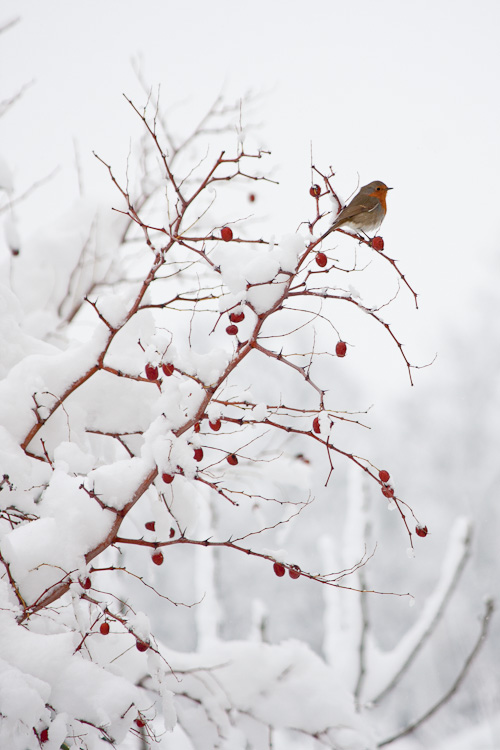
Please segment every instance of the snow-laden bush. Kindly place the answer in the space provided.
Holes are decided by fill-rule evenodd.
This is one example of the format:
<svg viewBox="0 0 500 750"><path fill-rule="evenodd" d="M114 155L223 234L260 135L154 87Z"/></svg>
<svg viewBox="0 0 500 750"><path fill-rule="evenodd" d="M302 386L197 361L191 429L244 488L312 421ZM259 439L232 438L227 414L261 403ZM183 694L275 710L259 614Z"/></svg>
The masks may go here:
<svg viewBox="0 0 500 750"><path fill-rule="evenodd" d="M235 145L224 124L239 114L218 104L183 145L176 145L159 111L139 112L148 136L123 179L98 155L121 197L114 213L85 200L20 246L18 240L1 288L0 486L0 746L13 749L139 747L148 741L170 748L334 748L367 750L392 734L374 712L408 668L442 612L468 550L469 526L460 524L435 595L399 647L385 656L367 632L363 570L370 557L362 486L349 493L350 562L333 572L338 561L326 536L315 549L327 572L297 566L292 529L307 529L306 515L311 512L313 473L331 487L336 460L348 462L394 507L412 549L415 529L423 537L427 531L391 485L390 477L348 446L362 418L343 409L332 386L350 355L350 345L342 346L341 328L350 329L351 309L393 340L411 377L412 368L398 339L379 309L343 281L350 272L362 275L363 261L352 261L353 246L411 289L393 260L364 237L348 237L345 245L332 251L315 233L329 206L340 207L329 176L316 171L321 186L311 189L314 218L297 233L277 239L261 237L254 207L273 185L261 163L268 157L238 131ZM264 610L255 600L247 640L221 640L216 554L227 554L227 569L238 558L293 594L320 583L325 593L324 659L300 640L266 643ZM172 649L170 620L177 609L189 612L192 649ZM345 613L338 589L354 588ZM214 154L221 140L230 144Z"/></svg>

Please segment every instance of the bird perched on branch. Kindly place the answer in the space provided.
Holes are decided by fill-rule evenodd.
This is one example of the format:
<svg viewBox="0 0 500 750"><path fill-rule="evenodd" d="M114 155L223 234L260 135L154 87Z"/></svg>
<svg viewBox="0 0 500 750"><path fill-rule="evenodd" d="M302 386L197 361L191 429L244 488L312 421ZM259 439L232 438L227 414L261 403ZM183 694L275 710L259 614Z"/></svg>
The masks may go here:
<svg viewBox="0 0 500 750"><path fill-rule="evenodd" d="M369 183L361 188L348 205L341 210L332 225L323 236L322 239L331 232L343 226L356 232L362 232L366 233L376 231L384 219L387 210L386 203L387 191L393 189L388 187L382 182L377 180Z"/></svg>

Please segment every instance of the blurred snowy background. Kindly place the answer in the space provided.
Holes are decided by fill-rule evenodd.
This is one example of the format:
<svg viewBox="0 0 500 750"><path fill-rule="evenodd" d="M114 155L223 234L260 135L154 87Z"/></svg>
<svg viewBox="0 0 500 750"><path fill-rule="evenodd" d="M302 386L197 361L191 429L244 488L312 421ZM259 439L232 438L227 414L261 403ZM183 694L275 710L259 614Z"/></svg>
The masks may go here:
<svg viewBox="0 0 500 750"><path fill-rule="evenodd" d="M268 234L292 233L314 214L314 202L309 195L311 152L316 166L336 172L335 188L344 200L360 185L378 178L393 187L382 232L387 248L420 296L418 312L404 286L388 314L413 365L433 364L415 372L413 389L395 346L365 321L363 346L353 347L335 384L340 408L372 409L366 419L372 429L355 436L355 450L390 470L400 494L431 530L426 540L416 540L416 558L406 557L407 538L378 495L373 498L377 552L365 573L370 588L413 593L416 605L409 609L407 599L373 596L369 601L374 635L385 648L392 648L418 617L439 576L449 536L457 518L467 516L474 524L471 558L445 616L408 679L399 686L398 711L386 713L387 733L424 712L452 683L478 634L484 596L498 594L499 377L500 355L495 311L498 307L498 241L495 236L500 198L499 101L498 97L500 5L484 0L472 9L469 2L332 1L240 4L232 2L136 3L126 0L74 2L3 0L0 24L20 18L0 39L3 101L29 84L17 103L0 120L3 187L18 197L40 179L51 178L13 207L21 254L11 259L5 239L1 238L1 274L17 283L24 310L42 330L41 302L24 296L15 265L17 261L50 295L55 276L43 257L35 257L45 247L51 262L63 262L65 242L84 211L106 211L118 203L115 189L93 151L123 174L128 155L143 133L122 92L142 106L146 98L140 79L157 94L180 134L187 134L220 93L230 101L254 94L251 105L243 103L242 120L254 124L253 138L272 152L268 162L279 187L257 186L252 210ZM219 586L218 633L225 639L248 638L259 607L266 612L266 637L273 643L298 637L323 654L328 648L328 602L322 587L307 581L281 581L224 549L214 556ZM491 635L465 682L447 706L414 734L394 745L402 750L433 749L493 750L500 747L498 664L500 627L494 619ZM321 567L321 556L329 552L318 543L325 528L341 537L346 505L364 489L348 467L339 463L326 491L322 474L312 478L316 501L286 544L303 568ZM196 611L159 608L153 629L171 647L188 651L196 646ZM148 571L179 599L187 590L168 570ZM338 608L350 608L349 592L334 592ZM378 302L395 294L384 276ZM360 336L356 322L346 324L346 340ZM359 557L360 549L346 551L350 565ZM13 220L7 211L7 235Z"/></svg>

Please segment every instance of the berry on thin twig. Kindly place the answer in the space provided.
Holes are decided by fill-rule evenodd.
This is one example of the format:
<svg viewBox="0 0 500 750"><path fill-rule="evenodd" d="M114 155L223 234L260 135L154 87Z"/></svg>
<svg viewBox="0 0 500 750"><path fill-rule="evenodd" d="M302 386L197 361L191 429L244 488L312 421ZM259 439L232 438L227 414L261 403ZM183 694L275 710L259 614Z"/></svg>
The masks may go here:
<svg viewBox="0 0 500 750"><path fill-rule="evenodd" d="M155 552L152 556L152 560L154 564L159 566L163 564L164 560L163 552L159 551L155 551Z"/></svg>
<svg viewBox="0 0 500 750"><path fill-rule="evenodd" d="M336 345L335 350L336 356L340 357L344 357L346 355L347 347L346 343L343 341L338 341Z"/></svg>
<svg viewBox="0 0 500 750"><path fill-rule="evenodd" d="M281 577L285 575L285 569L284 565L278 562L275 562L273 566L274 573L279 577Z"/></svg>
<svg viewBox="0 0 500 750"><path fill-rule="evenodd" d="M145 370L146 378L149 380L154 381L158 379L158 368L150 363L149 363L145 365Z"/></svg>
<svg viewBox="0 0 500 750"><path fill-rule="evenodd" d="M377 236L372 239L370 243L374 250L381 252L384 248L384 241L382 237L378 236Z"/></svg>

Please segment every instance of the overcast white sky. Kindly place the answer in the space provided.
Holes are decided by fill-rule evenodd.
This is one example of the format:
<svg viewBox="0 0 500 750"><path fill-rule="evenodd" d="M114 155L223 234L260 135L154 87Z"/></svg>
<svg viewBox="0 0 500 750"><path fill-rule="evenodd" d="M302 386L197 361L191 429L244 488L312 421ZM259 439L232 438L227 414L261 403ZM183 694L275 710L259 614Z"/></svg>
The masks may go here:
<svg viewBox="0 0 500 750"><path fill-rule="evenodd" d="M66 0L3 0L0 17L4 22L18 16L21 20L0 42L1 98L7 98L27 81L35 81L20 103L0 121L0 149L12 166L19 191L60 165L58 176L23 207L31 219L24 232L62 212L79 194L74 165L74 142L78 148L87 190L114 201L107 177L92 155L93 149L116 166L124 166L130 140L139 133L139 123L122 97L124 91L140 103L144 100L130 63L140 57L144 75L154 88L161 83L163 102L187 103L187 112L200 113L223 90L230 98L243 96L249 89L263 94L258 110L264 140L279 171L274 232L295 231L299 222L312 214L308 192L311 141L316 164L337 170L339 194L346 197L360 184L379 178L394 187L383 232L388 253L399 260L402 268L421 295L419 315L414 314L409 296L400 295L406 342L413 346L415 361L424 361L441 349L440 328L467 324L468 310L493 258L499 201L499 159L500 103L498 98L500 5L496 0L482 0L473 5L465 0L422 0L418 3L395 0L318 0L312 3L218 0L214 2L134 2L130 0L88 0L79 3Z"/></svg>

